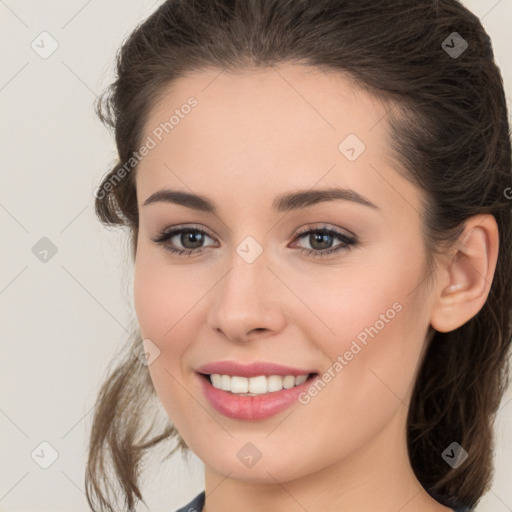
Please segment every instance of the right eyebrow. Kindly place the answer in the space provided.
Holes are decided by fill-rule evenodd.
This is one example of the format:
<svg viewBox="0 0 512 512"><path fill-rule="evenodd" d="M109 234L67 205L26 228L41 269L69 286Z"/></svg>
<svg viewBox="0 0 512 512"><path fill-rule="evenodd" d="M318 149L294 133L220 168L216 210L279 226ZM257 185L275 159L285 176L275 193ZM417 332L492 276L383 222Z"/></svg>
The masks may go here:
<svg viewBox="0 0 512 512"><path fill-rule="evenodd" d="M216 213L216 208L211 200L203 196L175 190L163 189L154 193L144 201L143 206L158 202L163 202L172 203L207 212Z"/></svg>

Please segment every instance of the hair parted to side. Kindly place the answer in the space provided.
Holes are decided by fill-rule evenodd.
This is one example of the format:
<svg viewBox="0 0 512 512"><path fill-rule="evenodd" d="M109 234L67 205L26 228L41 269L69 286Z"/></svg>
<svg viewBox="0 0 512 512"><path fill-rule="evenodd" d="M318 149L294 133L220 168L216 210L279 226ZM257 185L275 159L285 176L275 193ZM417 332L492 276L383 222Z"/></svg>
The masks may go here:
<svg viewBox="0 0 512 512"><path fill-rule="evenodd" d="M191 70L216 69L234 72L287 62L307 65L342 73L391 107L383 122L387 123L397 164L424 195L423 231L429 262L461 233L466 218L486 212L496 217L500 239L497 266L488 299L478 314L458 329L447 333L430 330L430 341L415 384L407 422L408 447L411 464L419 481L434 498L447 506L474 506L490 488L493 476L494 421L502 396L510 381L509 360L512 331L512 202L505 192L512 186L510 136L502 78L494 59L491 43L478 18L454 0L167 0L129 36L117 56L117 78L98 100L97 111L102 121L114 130L119 159L103 180L94 205L102 223L129 227L133 261L139 229L134 170L107 191L106 184L141 145L142 129L154 104L170 83ZM180 449L186 454L188 447L170 421L152 436L142 428L157 413L148 407L155 393L147 368L132 355L141 340L135 333L124 357L103 384L94 413L86 475L86 496L93 511L119 511L122 505L106 494L118 486L123 494L125 510L134 511L137 500L142 500L138 477L143 454L166 439L178 441L171 453ZM451 468L440 455L455 440L468 452L468 457L459 467ZM452 58L440 45L453 32L459 33L469 45L459 58Z"/></svg>

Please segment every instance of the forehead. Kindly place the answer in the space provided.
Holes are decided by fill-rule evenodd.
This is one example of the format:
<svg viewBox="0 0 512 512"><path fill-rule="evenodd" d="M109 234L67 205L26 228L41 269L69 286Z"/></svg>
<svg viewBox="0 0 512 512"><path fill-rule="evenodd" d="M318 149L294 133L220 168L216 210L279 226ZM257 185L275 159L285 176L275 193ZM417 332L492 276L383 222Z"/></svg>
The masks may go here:
<svg viewBox="0 0 512 512"><path fill-rule="evenodd" d="M353 188L362 187L366 190L382 186L381 178L377 177L376 170L390 166L390 151L387 125L383 120L389 107L359 87L345 75L305 66L288 64L269 68L254 69L233 73L216 69L194 72L178 79L163 91L160 99L150 112L141 140L151 137L157 144L139 164L136 179L141 202L157 187L178 185L182 190L190 188L199 193L227 193L226 184L242 192L253 192L254 202L258 201L256 191L263 193L289 190L290 186L311 188L321 180L324 186L344 184ZM349 159L351 146L355 148L357 159ZM197 102L193 108L188 107L191 97ZM172 127L168 122L174 113Z"/></svg>
<svg viewBox="0 0 512 512"><path fill-rule="evenodd" d="M174 135L181 131L184 138L191 135L185 128L193 122L194 138L204 137L203 143L207 144L206 136L215 142L217 138L229 136L239 141L252 135L258 135L258 144L274 141L277 134L280 142L303 140L315 141L314 133L318 132L327 137L326 142L337 139L345 133L356 133L361 139L370 131L374 138L382 136L385 125L380 123L389 107L359 87L346 74L295 64L285 64L275 67L256 68L235 72L214 69L192 72L178 79L162 90L159 100L150 113L144 132L149 132L161 122L167 120L175 109L180 110L191 96L199 103L190 113L190 121L182 122L172 130ZM211 131L212 123L216 129ZM245 132L238 133L239 128Z"/></svg>

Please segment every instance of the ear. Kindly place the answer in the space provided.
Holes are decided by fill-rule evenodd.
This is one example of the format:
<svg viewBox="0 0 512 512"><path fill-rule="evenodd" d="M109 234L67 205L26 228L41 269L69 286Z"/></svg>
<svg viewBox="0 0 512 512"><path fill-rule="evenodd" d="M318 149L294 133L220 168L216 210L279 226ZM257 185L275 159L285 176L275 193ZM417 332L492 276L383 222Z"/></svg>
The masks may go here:
<svg viewBox="0 0 512 512"><path fill-rule="evenodd" d="M496 266L499 244L499 233L495 217L489 214L481 214L468 219L452 253L438 268L438 278L436 286L430 321L433 328L441 332L448 332L456 329L464 324L478 313L487 299L491 286Z"/></svg>

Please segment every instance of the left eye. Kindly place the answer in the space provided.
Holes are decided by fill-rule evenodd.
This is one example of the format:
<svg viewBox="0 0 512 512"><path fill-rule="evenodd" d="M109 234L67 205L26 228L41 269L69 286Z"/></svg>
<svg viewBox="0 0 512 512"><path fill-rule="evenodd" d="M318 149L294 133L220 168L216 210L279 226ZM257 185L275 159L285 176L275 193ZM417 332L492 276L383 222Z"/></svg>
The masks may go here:
<svg viewBox="0 0 512 512"><path fill-rule="evenodd" d="M355 240L348 236L332 229L323 228L321 229L314 229L307 231L298 237L299 240L305 239L309 242L310 248L303 248L310 253L314 252L325 253L331 253L345 248L346 249L355 244ZM342 241L333 247L332 244L336 238Z"/></svg>
<svg viewBox="0 0 512 512"><path fill-rule="evenodd" d="M351 246L355 246L357 244L357 240L353 237L323 225L323 227L314 229L310 229L306 231L302 231L296 239L299 240L306 239L309 243L311 248L301 248L301 253L304 252L309 255L318 256L325 256L343 250L350 250ZM331 245L334 239L340 240L340 243L334 246Z"/></svg>

